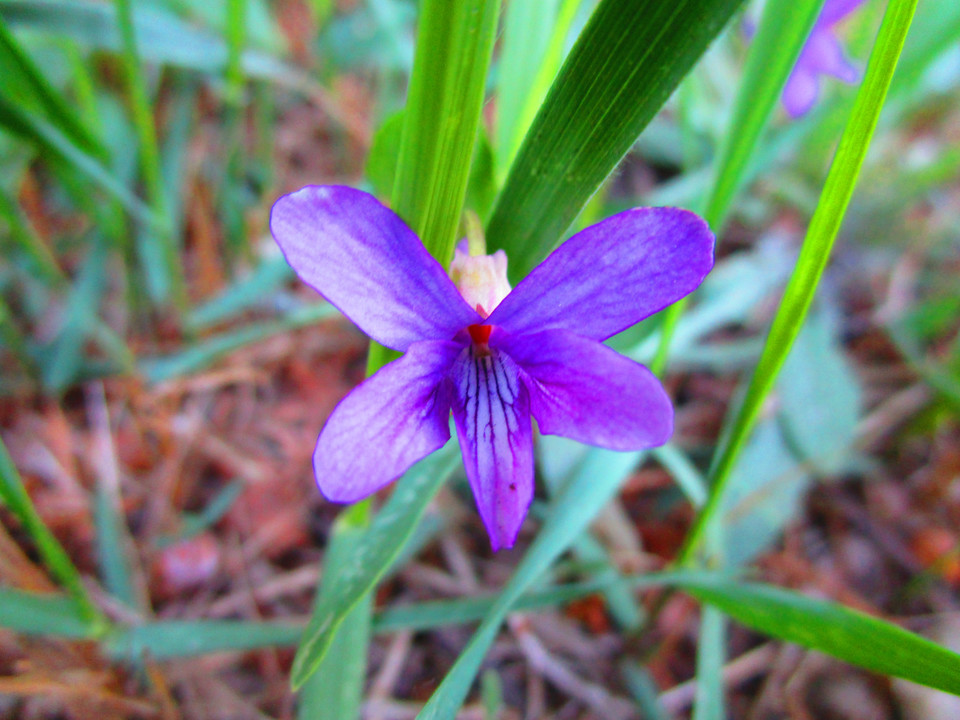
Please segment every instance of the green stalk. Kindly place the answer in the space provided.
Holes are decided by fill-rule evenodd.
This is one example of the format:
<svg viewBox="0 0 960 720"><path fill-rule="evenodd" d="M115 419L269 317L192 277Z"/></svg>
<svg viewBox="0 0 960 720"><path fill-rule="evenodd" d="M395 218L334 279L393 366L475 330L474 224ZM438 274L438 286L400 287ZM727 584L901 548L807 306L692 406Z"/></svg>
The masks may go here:
<svg viewBox="0 0 960 720"><path fill-rule="evenodd" d="M487 75L497 24L500 3L496 0L425 0L421 3L414 63L411 77L391 206L421 239L427 249L445 268L452 258L469 175L470 163L479 125ZM372 341L368 362L368 375L373 373L397 355Z"/></svg>
<svg viewBox="0 0 960 720"><path fill-rule="evenodd" d="M679 562L687 565L692 561L708 527L721 508L732 470L759 416L764 400L769 393L803 323L828 260L838 231L851 198L917 5L917 0L890 0L870 58L865 77L833 161L794 270L774 319L761 356L752 376L744 399L725 442L711 469L708 500L687 537Z"/></svg>

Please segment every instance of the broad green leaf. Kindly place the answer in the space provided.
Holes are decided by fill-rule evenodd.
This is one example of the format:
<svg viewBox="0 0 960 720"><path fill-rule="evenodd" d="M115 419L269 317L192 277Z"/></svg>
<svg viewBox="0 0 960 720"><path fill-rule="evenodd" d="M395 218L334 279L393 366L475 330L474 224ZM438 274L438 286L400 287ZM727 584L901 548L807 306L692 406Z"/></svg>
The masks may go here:
<svg viewBox="0 0 960 720"><path fill-rule="evenodd" d="M850 464L862 407L862 394L857 376L846 361L838 335L835 309L822 302L823 308L810 314L784 364L776 391L780 402L778 415L785 438L800 460L810 465L819 475L836 476L843 472Z"/></svg>
<svg viewBox="0 0 960 720"><path fill-rule="evenodd" d="M799 460L786 443L779 424L775 418L770 418L757 426L731 473L730 487L724 500L721 524L723 528L722 559L727 566L733 567L747 564L768 548L778 539L788 523L798 517L803 497L811 482L809 468Z"/></svg>
<svg viewBox="0 0 960 720"><path fill-rule="evenodd" d="M639 134L737 8L741 0L682 0L666 3L655 0L602 0L568 57L527 134L505 182L486 233L493 247L506 249L511 259L511 275L514 280L522 277L555 244L599 186L633 144Z"/></svg>
<svg viewBox="0 0 960 720"><path fill-rule="evenodd" d="M722 505L732 469L759 416L763 402L773 385L803 323L830 255L834 241L851 197L914 13L917 0L890 0L863 81L828 175L794 270L775 316L760 359L751 378L746 394L711 470L711 494L688 536L681 557L681 562L689 562L700 545L706 528Z"/></svg>
<svg viewBox="0 0 960 720"><path fill-rule="evenodd" d="M348 720L359 718L365 677L373 601L372 589L364 594L344 618L317 670L301 687L298 717L302 720L326 717ZM338 592L339 580L359 560L357 552L364 541L369 522L367 505L358 505L340 515L334 524L331 540L324 558L324 575L316 603L318 611L330 602L331 594Z"/></svg>
<svg viewBox="0 0 960 720"><path fill-rule="evenodd" d="M384 575L413 533L428 504L459 462L456 445L452 444L415 465L398 482L391 495L342 564L342 571L332 576L325 573L322 594L297 653L291 672L291 682L295 690L303 685L316 670L334 642L338 629L352 609L370 592ZM359 506L355 506L346 512L352 512Z"/></svg>
<svg viewBox="0 0 960 720"><path fill-rule="evenodd" d="M374 194L382 198L389 198L395 181L404 123L404 111L398 111L386 119L375 133L365 168L365 176L372 186ZM481 126L474 146L467 187L464 208L474 210L483 221L488 215L496 196L493 153L485 128Z"/></svg>
<svg viewBox="0 0 960 720"><path fill-rule="evenodd" d="M819 651L875 672L898 677L960 695L960 655L890 623L834 603L807 597L794 592L767 585L738 582L721 578L694 580L681 584L682 589L702 601L709 603L734 619L763 633Z"/></svg>
<svg viewBox="0 0 960 720"><path fill-rule="evenodd" d="M45 525L35 509L2 439L0 439L0 499L19 520L36 545L38 551L49 569L71 595L76 603L81 616L87 624L87 631L94 636L101 631L106 621L89 596L77 570L59 542Z"/></svg>
<svg viewBox="0 0 960 720"><path fill-rule="evenodd" d="M97 627L91 623L75 600L66 596L28 592L10 588L0 587L0 627L26 634L52 636L71 638L94 638L97 634Z"/></svg>
<svg viewBox="0 0 960 720"><path fill-rule="evenodd" d="M468 644L418 716L418 720L439 720L454 717L465 699L487 652L495 639L507 614L530 586L540 578L554 560L570 546L600 510L616 493L627 474L643 456L638 453L618 453L594 448L589 454L574 477L558 494L551 504L549 516L537 537Z"/></svg>

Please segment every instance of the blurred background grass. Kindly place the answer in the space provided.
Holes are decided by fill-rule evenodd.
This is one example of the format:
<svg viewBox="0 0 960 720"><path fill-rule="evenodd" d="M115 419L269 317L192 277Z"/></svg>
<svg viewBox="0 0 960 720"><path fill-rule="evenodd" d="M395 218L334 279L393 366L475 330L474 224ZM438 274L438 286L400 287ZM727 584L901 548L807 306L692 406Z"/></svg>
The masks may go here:
<svg viewBox="0 0 960 720"><path fill-rule="evenodd" d="M12 458L4 478L20 475L36 506L36 522L65 544L70 560L54 560L6 494L0 572L4 587L40 592L53 588L36 561L42 556L62 584L90 602L85 612L137 625L147 618L303 619L333 514L311 485L308 462L317 431L337 399L362 377L364 343L328 306L295 284L266 230L270 205L278 195L307 183L345 183L390 196L399 142L399 118L412 65L416 3L397 0L353 2L0 0L0 428ZM960 6L951 0L922 0L876 136L817 304L758 428L735 469L736 483L724 511L725 553L731 566L757 563L768 579L829 594L852 606L899 615L957 610L960 499L957 413L960 409L960 130ZM750 167L751 184L735 205L720 245L720 264L677 329L667 381L679 405L676 441L632 475L612 513L552 577L563 580L596 570L657 570L678 551L706 463L743 370L753 367L777 292L789 272L852 101L854 89L829 81L814 112L793 123L779 109ZM179 705L189 717L225 717L198 698L217 697L238 713L289 715L288 651L262 650L204 666L141 664L134 673L72 644L36 647L0 632L0 714L44 716L50 696L72 711L150 716ZM700 207L726 127L749 41L736 21L702 60L584 212L581 224L640 203ZM538 632L578 673L609 693L650 699L649 678L678 689L694 672L687 641L696 628L688 599L673 598L653 649L607 649L591 661L590 648L637 624L644 608L632 594L609 593L544 620ZM383 595L421 600L501 585L512 556L485 557L482 535L453 493L423 527L427 553L408 565ZM402 702L422 701L462 638L451 631L430 642L392 641L373 645L383 716L402 716ZM792 677L806 691L834 672L776 650L784 670L756 671L731 706L734 717L757 717L783 699ZM490 99L471 169L467 206L486 218L512 152L495 122L503 96ZM586 707L590 692L558 683L516 627L514 650L559 694L541 699L541 708ZM535 702L521 669L507 664L498 689L488 680L483 702L510 710ZM862 68L884 5L874 0L842 26L850 52ZM865 695L885 718L916 704L855 674L841 674L836 686ZM593 7L588 1L555 3L565 47L527 47L531 54L566 53ZM544 438L543 476L561 485L582 450ZM656 353L656 320L615 339L617 347L648 363ZM83 633L56 600L30 623L63 623L60 634ZM845 716L813 691L799 696L816 718ZM296 630L271 628L253 645L289 645ZM647 659L645 674L609 672L624 656ZM683 713L692 700L680 692L661 698L670 712ZM744 632L730 642L744 656L764 646ZM571 627L592 643L566 647L554 635ZM386 676L390 652L406 658L405 669ZM495 55L490 84L496 88L506 47ZM220 638L197 652L231 647ZM137 654L117 641L114 657Z"/></svg>

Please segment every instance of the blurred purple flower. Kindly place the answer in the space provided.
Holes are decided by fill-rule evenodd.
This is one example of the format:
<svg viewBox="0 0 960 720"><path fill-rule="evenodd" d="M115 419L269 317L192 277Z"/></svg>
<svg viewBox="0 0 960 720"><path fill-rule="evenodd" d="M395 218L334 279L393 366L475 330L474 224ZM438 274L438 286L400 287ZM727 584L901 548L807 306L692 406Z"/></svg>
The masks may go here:
<svg viewBox="0 0 960 720"><path fill-rule="evenodd" d="M860 72L847 58L834 32L835 25L862 4L863 0L826 0L818 18L785 85L782 100L787 113L795 119L811 111L819 96L820 75L831 75L847 83L854 83L859 80Z"/></svg>
<svg viewBox="0 0 960 720"><path fill-rule="evenodd" d="M532 415L542 431L614 450L636 450L665 443L672 432L673 410L659 381L644 367L600 343L695 290L712 266L714 239L705 222L691 212L669 208L643 208L626 211L582 231L563 244L511 291L503 276L496 307L470 306L442 268L403 221L369 194L342 186L309 186L278 199L271 214L271 230L292 268L308 283L375 340L405 354L360 384L335 408L318 439L313 463L320 491L332 502L353 502L371 494L450 440L449 417L452 410L468 479L494 550L513 545L534 493ZM499 254L479 258L494 272L506 263Z"/></svg>

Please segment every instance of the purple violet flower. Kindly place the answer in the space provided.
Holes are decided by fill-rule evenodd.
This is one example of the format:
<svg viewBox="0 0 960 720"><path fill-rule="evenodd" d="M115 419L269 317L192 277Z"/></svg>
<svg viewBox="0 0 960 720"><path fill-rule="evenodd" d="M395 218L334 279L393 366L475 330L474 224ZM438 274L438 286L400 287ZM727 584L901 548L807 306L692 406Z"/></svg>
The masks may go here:
<svg viewBox="0 0 960 720"><path fill-rule="evenodd" d="M397 215L367 193L341 186L309 186L279 199L272 209L270 229L295 272L378 343L405 353L359 385L338 404L320 434L314 456L316 478L322 494L333 502L354 502L378 490L450 440L449 419L452 410L468 479L494 550L513 545L534 493L533 416L540 431L619 451L637 450L665 443L672 433L673 413L669 397L649 370L600 343L695 290L712 266L714 239L706 223L692 212L670 208L642 208L625 211L572 236L511 291L507 283L505 254L455 260L454 269L468 298L484 298L471 305L416 236ZM489 272L490 282L478 290L477 277Z"/></svg>
<svg viewBox="0 0 960 720"><path fill-rule="evenodd" d="M782 99L786 111L792 118L798 118L811 110L819 95L821 75L831 75L850 85L859 80L860 72L846 57L834 30L835 25L862 4L863 0L826 0L821 11L784 88Z"/></svg>

